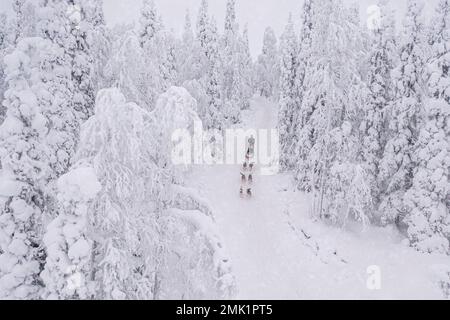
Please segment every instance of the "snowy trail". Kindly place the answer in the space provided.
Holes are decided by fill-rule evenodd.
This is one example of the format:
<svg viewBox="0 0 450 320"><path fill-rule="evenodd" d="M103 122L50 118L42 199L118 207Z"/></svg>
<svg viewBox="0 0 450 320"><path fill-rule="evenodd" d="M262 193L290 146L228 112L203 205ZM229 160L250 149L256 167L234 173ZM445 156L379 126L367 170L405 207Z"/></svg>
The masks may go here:
<svg viewBox="0 0 450 320"><path fill-rule="evenodd" d="M350 226L345 230L329 227L320 222L314 222L309 217L309 202L306 195L293 191L289 175L260 176L256 177L254 187L254 197L250 199L241 199L238 194L239 184L239 166L202 166L195 169L189 176L190 185L198 189L202 196L210 202L215 214L217 225L231 259L238 287L238 299L387 299L442 298L442 293L437 284L435 269L450 264L450 257L419 254L401 243L401 238L394 229L371 228L363 232L359 226ZM276 128L277 110L275 106L258 97L253 102L251 110L243 115L244 129L267 129ZM367 286L367 268L373 265L378 266L382 272L382 290L369 290Z"/></svg>
<svg viewBox="0 0 450 320"><path fill-rule="evenodd" d="M216 219L223 238L233 261L240 261L234 265L234 271L239 287L239 298L248 299L300 298L300 294L295 288L301 287L301 283L297 276L300 268L301 254L293 254L292 246L298 241L281 214L279 209L283 207L283 198L274 196L286 178L282 176L260 176L255 179L255 196L251 199L241 199L238 193L239 183L239 166L210 166L197 171L194 176L199 180L200 189L206 191L203 195L210 201L216 212ZM275 127L274 107L260 100L252 122L248 122L246 128L259 129L269 129Z"/></svg>

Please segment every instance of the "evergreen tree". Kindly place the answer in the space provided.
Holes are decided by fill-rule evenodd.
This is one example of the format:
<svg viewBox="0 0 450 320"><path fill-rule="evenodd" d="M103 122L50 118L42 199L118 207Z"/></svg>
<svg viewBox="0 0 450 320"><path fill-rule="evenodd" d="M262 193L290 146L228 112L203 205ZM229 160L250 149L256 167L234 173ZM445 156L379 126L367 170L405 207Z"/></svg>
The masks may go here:
<svg viewBox="0 0 450 320"><path fill-rule="evenodd" d="M301 153L306 158L300 158L297 168L297 176L301 188L314 194L313 213L334 223L344 224L350 217L367 225L370 217L366 209L371 203L370 188L366 183L365 172L358 160L359 149L358 134L360 111L363 105L364 84L357 70L361 52L359 28L351 19L351 15L341 2L328 1L313 2L314 19L313 23L312 60L307 68L304 83L304 92L301 110L312 110L309 120L301 130L300 138L309 142L309 152ZM303 140L299 140L299 146L303 146Z"/></svg>
<svg viewBox="0 0 450 320"><path fill-rule="evenodd" d="M113 54L106 67L106 74L111 86L119 89L128 101L132 101L143 106L146 110L150 111L154 108L161 86L159 79L159 71L158 66L153 63L145 53L144 49L140 46L140 37L131 29L126 29L113 43Z"/></svg>
<svg viewBox="0 0 450 320"><path fill-rule="evenodd" d="M301 99L304 88L304 82L306 74L306 71L309 65L311 58L312 43L313 23L313 0L306 0L304 3L302 13L302 21L300 37L299 48L298 66L297 73L297 83L296 81L297 88L300 99L300 105L302 99ZM308 119L308 114L303 115L303 110L300 110L300 118L296 120L300 120L299 126L302 127Z"/></svg>
<svg viewBox="0 0 450 320"><path fill-rule="evenodd" d="M370 54L368 81L369 90L369 95L364 112L363 121L361 126L362 142L362 156L368 179L372 191L373 205L372 211L376 210L380 202L381 190L379 183L380 163L386 145L388 126L387 110L392 102L393 96L391 73L394 67L394 57L396 53L395 30L395 24L393 14L387 6L387 1L382 0L379 4L381 14L380 21L377 22L377 26L373 31L373 45Z"/></svg>
<svg viewBox="0 0 450 320"><path fill-rule="evenodd" d="M160 74L163 84L162 91L166 91L169 87L178 84L178 67L176 51L176 41L174 36L170 33L166 32L163 37L163 46L161 49L163 52L161 59L162 61L160 65Z"/></svg>
<svg viewBox="0 0 450 320"><path fill-rule="evenodd" d="M303 5L301 30L299 46L298 65L296 72L296 83L295 83L299 101L297 110L294 115L293 119L295 123L294 135L289 152L289 156L298 158L294 161L294 167L297 175L297 179L302 182L306 182L308 178L307 169L301 167L306 161L299 161L298 159L306 159L314 142L310 141L314 137L308 124L313 111L310 104L303 103L303 97L306 90L305 83L306 72L313 67L310 65L312 58L313 15L313 0L306 0Z"/></svg>
<svg viewBox="0 0 450 320"><path fill-rule="evenodd" d="M292 144L295 131L295 126L294 119L298 106L298 95L296 84L296 73L298 65L298 43L296 36L292 19L292 15L290 15L288 23L282 36L280 46L281 64L280 97L280 108L278 128L279 129L281 150L281 165L284 170L289 169L292 165L291 160Z"/></svg>
<svg viewBox="0 0 450 320"><path fill-rule="evenodd" d="M235 0L227 0L224 32L221 50L222 78L221 82L222 86L222 92L225 105L226 105L224 115L227 120L230 124L238 123L240 119L240 112L242 108L242 80L239 72L239 41L238 37L239 28L236 20L235 5Z"/></svg>
<svg viewBox="0 0 450 320"><path fill-rule="evenodd" d="M450 2L446 0L441 0L437 7L435 16L432 22L429 43L431 50L431 56L426 67L426 72L428 95L424 101L425 111L425 125L420 131L415 154L416 167L414 169L414 177L411 188L405 196L405 202L408 212L407 222L408 226L408 235L413 246L423 252L437 252L449 254L450 222L449 201L450 197L449 178L448 173L450 162L450 143L448 139L450 135L450 59L449 55L450 45Z"/></svg>
<svg viewBox="0 0 450 320"><path fill-rule="evenodd" d="M278 50L277 45L277 39L274 31L271 27L267 27L264 33L262 53L259 55L256 67L256 85L258 93L262 96L268 98L278 98L279 72Z"/></svg>
<svg viewBox="0 0 450 320"><path fill-rule="evenodd" d="M92 4L90 0L75 0L68 7L69 12L70 31L74 41L69 49L69 53L72 59L72 78L74 86L73 107L77 113L77 117L81 123L85 121L94 114L95 92L93 81L94 63L94 53L91 48L90 37L94 31L92 16L89 16Z"/></svg>
<svg viewBox="0 0 450 320"><path fill-rule="evenodd" d="M219 41L217 27L215 20L213 19L208 23L206 49L208 61L208 67L206 79L206 92L208 99L208 105L206 117L204 125L206 128L220 130L224 129L224 118L220 82L220 66L219 45Z"/></svg>
<svg viewBox="0 0 450 320"><path fill-rule="evenodd" d="M84 7L83 7L86 19L86 23L90 26L87 36L87 40L89 48L89 53L92 57L93 65L92 64L91 77L94 90L94 98L97 92L101 89L108 86L108 80L105 72L108 61L111 57L112 46L111 39L106 23L103 10L103 0L84 0Z"/></svg>
<svg viewBox="0 0 450 320"><path fill-rule="evenodd" d="M5 67L3 60L9 46L9 41L7 32L8 22L6 14L0 14L0 125L2 124L6 114L6 108L2 104L4 98L4 94L6 90Z"/></svg>
<svg viewBox="0 0 450 320"><path fill-rule="evenodd" d="M400 54L400 65L394 70L393 75L395 94L390 116L390 134L380 166L381 187L384 192L380 209L383 214L382 219L384 223L395 222L401 222L407 214L404 202L404 195L412 186L415 163L414 154L417 149L417 143L419 132L423 122L423 99L421 82L424 60L423 43L424 29L421 18L423 6L418 0L409 0L403 33Z"/></svg>
<svg viewBox="0 0 450 320"><path fill-rule="evenodd" d="M13 21L14 29L14 43L17 44L17 43L23 36L25 19L24 12L24 6L27 1L28 0L14 0L12 4L14 15Z"/></svg>
<svg viewBox="0 0 450 320"><path fill-rule="evenodd" d="M205 58L199 42L196 38L193 31L190 16L187 10L185 17L185 23L179 50L178 51L178 60L179 80L182 84L187 81L194 80L199 80L203 76L204 70Z"/></svg>
<svg viewBox="0 0 450 320"><path fill-rule="evenodd" d="M197 35L197 40L199 41L200 45L203 50L206 50L208 39L208 30L207 32L209 22L208 9L208 0L202 0L197 19L196 29Z"/></svg>
<svg viewBox="0 0 450 320"><path fill-rule="evenodd" d="M2 235L0 239L0 297L12 299L38 299L42 286L39 275L45 261L45 254L42 245L43 220L47 205L46 201L47 183L59 167L55 167L54 157L60 154L51 149L55 146L47 142L57 139L52 123L54 123L51 111L54 107L59 108L58 100L69 98L64 95L64 89L59 86L58 79L69 79L70 69L56 68L52 62L61 50L58 46L45 39L37 38L26 38L19 42L14 52L6 57L8 81L8 89L4 103L7 108L7 116L0 130L0 150L2 169L2 183L8 182L9 187L7 193L1 195L0 228Z"/></svg>
<svg viewBox="0 0 450 320"><path fill-rule="evenodd" d="M178 80L178 74L175 47L175 41L173 36L165 30L162 20L157 11L153 0L146 0L142 9L139 34L141 46L143 49L147 67L145 68L148 73L148 78L153 77L152 83L154 84L154 89L156 96L167 90L170 86L176 84ZM150 105L154 107L155 100L154 98Z"/></svg>
<svg viewBox="0 0 450 320"><path fill-rule="evenodd" d="M249 27L245 26L240 43L239 58L239 66L240 78L242 79L242 83L241 90L242 94L241 109L244 110L250 108L250 100L254 93L254 86L253 63L250 51L248 32L248 28Z"/></svg>
<svg viewBox="0 0 450 320"><path fill-rule="evenodd" d="M53 99L48 98L39 102L50 122L50 131L47 138L47 142L52 152L50 159L50 165L53 169L53 173L52 180L67 172L78 142L79 128L82 116L81 112L81 104L83 92L80 92L80 82L76 81L83 78L77 78L74 72L75 61L78 56L76 55L77 39L73 31L74 23L67 16L70 7L74 5L64 1L48 0L43 3L41 10L47 13L44 18L39 21L38 29L43 38L49 40L54 44L58 46L59 50L55 51L53 59L49 61L53 74L46 75L51 80L56 89L52 96L57 98ZM70 70L70 72L58 72L58 70ZM80 108L74 108L77 103ZM82 58L83 54L78 57ZM80 66L84 63L80 62Z"/></svg>
<svg viewBox="0 0 450 320"><path fill-rule="evenodd" d="M156 10L156 6L155 5L154 0L144 0L144 1L141 13L139 34L141 46L144 48L146 46L150 46L152 43L152 41L162 29L161 21Z"/></svg>

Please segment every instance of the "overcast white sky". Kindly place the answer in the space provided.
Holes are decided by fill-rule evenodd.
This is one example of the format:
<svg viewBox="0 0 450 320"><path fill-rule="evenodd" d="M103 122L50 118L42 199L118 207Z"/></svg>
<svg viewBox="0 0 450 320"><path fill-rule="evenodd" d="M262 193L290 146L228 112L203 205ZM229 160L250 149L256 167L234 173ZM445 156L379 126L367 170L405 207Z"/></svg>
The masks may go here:
<svg viewBox="0 0 450 320"><path fill-rule="evenodd" d="M248 24L249 30L250 42L252 54L256 56L261 49L263 32L266 26L272 26L279 35L281 33L287 20L289 13L292 12L297 21L299 19L303 0L236 0L238 20L242 28L246 24ZM192 20L195 23L198 10L201 0L154 0L163 18L166 25L177 33L181 32L183 25L185 12L189 8ZM142 0L104 0L105 11L106 19L110 25L118 23L134 21L138 20L140 9L142 4ZM214 15L222 28L225 10L227 0L210 0L210 13ZM359 2L363 21L367 20L367 8L371 5L376 4L378 0L344 0L348 3L352 3ZM404 13L406 0L390 0L392 7L397 13L399 23L402 19ZM438 0L427 0L425 8L428 14L433 10ZM8 10L12 0L0 0L0 10Z"/></svg>

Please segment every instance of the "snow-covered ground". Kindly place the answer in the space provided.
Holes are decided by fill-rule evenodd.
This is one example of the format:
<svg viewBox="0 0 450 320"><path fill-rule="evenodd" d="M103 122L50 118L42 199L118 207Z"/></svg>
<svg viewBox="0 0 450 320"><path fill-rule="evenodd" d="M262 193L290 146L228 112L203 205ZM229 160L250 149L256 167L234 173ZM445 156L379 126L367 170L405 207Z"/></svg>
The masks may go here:
<svg viewBox="0 0 450 320"><path fill-rule="evenodd" d="M315 221L310 215L308 196L294 191L290 175L257 176L255 184L253 199L241 199L238 192L240 183L239 166L197 166L188 178L190 186L198 189L202 197L208 200L215 212L219 232L223 238L231 259L238 286L238 299L423 299L443 299L443 293L439 286L439 271L450 266L450 257L441 255L427 255L419 253L405 245L402 236L393 228L369 227L365 230L357 224L341 229L329 226L320 221ZM269 129L276 127L277 107L262 98L255 98L249 111L244 114L243 128L252 129L262 128ZM378 273L381 287L375 291L370 284L377 284Z"/></svg>

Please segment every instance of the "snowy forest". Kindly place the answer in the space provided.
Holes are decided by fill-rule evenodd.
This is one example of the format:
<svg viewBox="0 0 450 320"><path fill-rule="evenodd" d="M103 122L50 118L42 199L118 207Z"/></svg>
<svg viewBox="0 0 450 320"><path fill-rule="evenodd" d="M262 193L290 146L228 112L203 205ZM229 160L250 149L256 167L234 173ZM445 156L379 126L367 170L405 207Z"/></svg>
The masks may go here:
<svg viewBox="0 0 450 320"><path fill-rule="evenodd" d="M251 54L248 27L238 24L237 0L227 0L223 25L211 13L212 1L202 0L199 8L187 8L182 35L167 27L155 1L144 0L137 23L110 25L106 22L102 0L12 0L12 9L0 16L0 299L53 300L279 299L343 298L348 299L450 298L450 0L439 0L430 17L424 16L425 1L408 0L401 24L397 20L389 0L378 0L379 15L370 28L361 17L359 6L333 0L306 0L299 2L300 20L286 12L285 30L279 35L267 25L257 58ZM173 163L173 132L180 129L193 134L198 122L207 130L223 133L230 128L279 130L279 174L256 177L252 199L239 198L239 165L177 165ZM379 270L381 286L374 289L367 285L368 269Z"/></svg>

